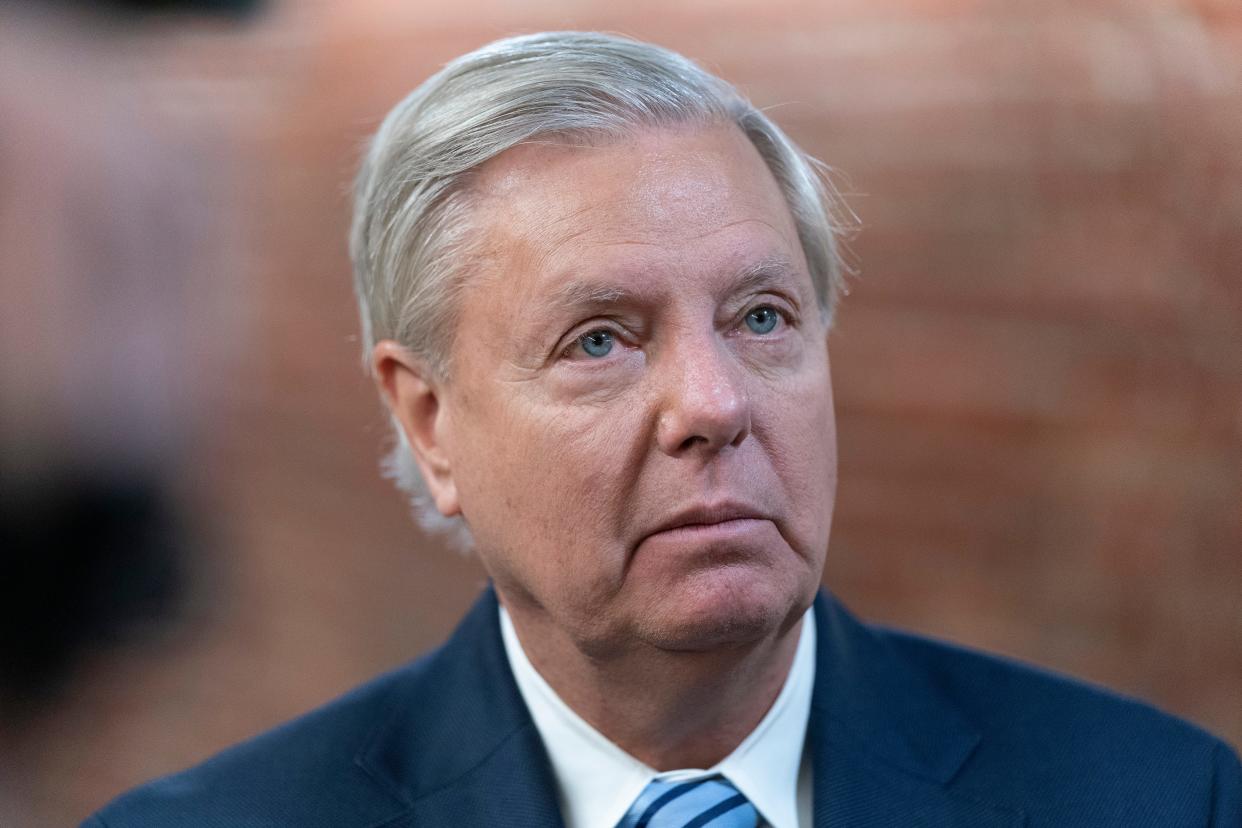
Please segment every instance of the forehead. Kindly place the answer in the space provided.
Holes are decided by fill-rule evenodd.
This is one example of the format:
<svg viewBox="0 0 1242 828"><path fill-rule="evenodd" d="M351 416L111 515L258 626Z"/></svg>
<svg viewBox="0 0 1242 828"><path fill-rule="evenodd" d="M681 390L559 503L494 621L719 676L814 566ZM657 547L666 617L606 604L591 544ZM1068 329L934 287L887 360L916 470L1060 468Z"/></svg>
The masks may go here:
<svg viewBox="0 0 1242 828"><path fill-rule="evenodd" d="M567 271L581 277L592 271L635 279L672 270L744 269L758 260L786 259L805 272L805 264L794 222L777 183L753 145L739 129L731 125L644 130L610 143L583 146L558 142L527 143L507 151L481 168L474 186L478 206L475 218L484 240L484 274L503 280L509 287L538 291L554 290Z"/></svg>

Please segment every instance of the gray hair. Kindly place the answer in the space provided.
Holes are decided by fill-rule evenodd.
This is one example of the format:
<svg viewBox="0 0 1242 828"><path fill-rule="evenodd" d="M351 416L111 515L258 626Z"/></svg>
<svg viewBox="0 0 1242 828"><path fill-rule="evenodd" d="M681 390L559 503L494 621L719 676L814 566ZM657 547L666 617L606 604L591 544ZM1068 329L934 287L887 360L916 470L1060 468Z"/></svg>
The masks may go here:
<svg viewBox="0 0 1242 828"><path fill-rule="evenodd" d="M578 32L553 32L502 39L452 61L392 109L371 141L356 181L350 246L366 364L377 341L390 338L405 346L436 379L446 380L460 290L472 256L470 177L481 165L516 145L533 140L588 141L621 137L638 129L733 123L750 139L778 183L792 212L823 316L829 324L844 275L837 242L846 214L820 163L801 151L779 128L729 84L669 49L614 35ZM396 426L397 444L385 462L386 473L412 497L415 516L426 530L455 532L464 541L464 521L443 518L432 503L401 428Z"/></svg>

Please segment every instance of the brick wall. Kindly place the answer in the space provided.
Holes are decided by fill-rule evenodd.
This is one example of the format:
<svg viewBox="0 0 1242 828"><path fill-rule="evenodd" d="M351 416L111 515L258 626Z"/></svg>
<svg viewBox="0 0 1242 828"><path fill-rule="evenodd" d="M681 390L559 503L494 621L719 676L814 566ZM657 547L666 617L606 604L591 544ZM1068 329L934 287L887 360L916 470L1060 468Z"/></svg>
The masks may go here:
<svg viewBox="0 0 1242 828"><path fill-rule="evenodd" d="M1228 0L1064 3L929 2L747 3L638 3L622 14L606 3L538 2L518 12L499 2L446 5L373 0L365 3L306 2L278 8L243 33L192 32L128 59L165 68L180 101L196 88L256 158L242 189L252 283L246 292L245 358L230 364L205 467L220 549L196 624L163 650L113 653L28 743L34 777L25 792L49 824L65 824L137 780L181 766L320 701L441 639L479 585L482 571L416 535L400 500L375 473L386 426L359 370L344 241L347 184L359 141L402 94L451 57L508 32L568 27L618 30L681 49L740 85L809 149L835 167L863 228L849 246L858 270L833 338L842 480L826 581L861 614L1021 657L1149 699L1242 744L1242 89L1242 10Z"/></svg>

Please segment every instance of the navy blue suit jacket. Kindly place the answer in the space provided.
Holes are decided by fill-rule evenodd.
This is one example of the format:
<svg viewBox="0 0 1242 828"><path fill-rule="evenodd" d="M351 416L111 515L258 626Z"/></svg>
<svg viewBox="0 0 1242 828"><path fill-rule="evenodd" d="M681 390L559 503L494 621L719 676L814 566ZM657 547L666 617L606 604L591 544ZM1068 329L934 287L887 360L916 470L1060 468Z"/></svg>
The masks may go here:
<svg viewBox="0 0 1242 828"><path fill-rule="evenodd" d="M1236 754L1211 735L1139 703L998 658L860 623L826 592L816 602L819 652L808 734L813 760L815 826L851 826L1242 826L1242 772ZM198 767L127 793L84 824L90 828L251 828L281 826L304 828L404 828L408 826L557 826L561 824L547 754L512 677L499 633L496 597L488 589L444 647L310 714L225 752Z"/></svg>

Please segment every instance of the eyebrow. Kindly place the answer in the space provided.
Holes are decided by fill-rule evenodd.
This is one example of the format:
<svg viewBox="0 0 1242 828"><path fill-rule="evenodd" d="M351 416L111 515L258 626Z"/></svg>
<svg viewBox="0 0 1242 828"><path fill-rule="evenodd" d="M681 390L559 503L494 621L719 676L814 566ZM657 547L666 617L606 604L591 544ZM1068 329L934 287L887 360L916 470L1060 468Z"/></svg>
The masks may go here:
<svg viewBox="0 0 1242 828"><path fill-rule="evenodd" d="M735 292L772 287L781 284L788 284L795 272L795 265L785 256L770 256L743 267L737 277L729 286L729 292Z"/></svg>
<svg viewBox="0 0 1242 828"><path fill-rule="evenodd" d="M546 304L552 311L575 308L607 305L636 300L637 292L622 286L596 284L576 279L571 279L557 287L546 300Z"/></svg>

